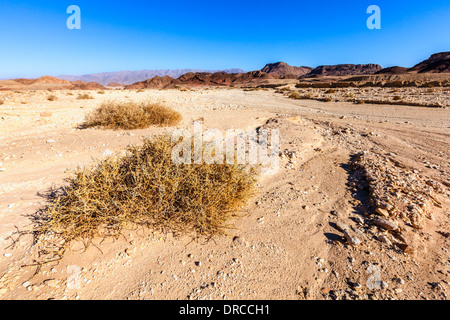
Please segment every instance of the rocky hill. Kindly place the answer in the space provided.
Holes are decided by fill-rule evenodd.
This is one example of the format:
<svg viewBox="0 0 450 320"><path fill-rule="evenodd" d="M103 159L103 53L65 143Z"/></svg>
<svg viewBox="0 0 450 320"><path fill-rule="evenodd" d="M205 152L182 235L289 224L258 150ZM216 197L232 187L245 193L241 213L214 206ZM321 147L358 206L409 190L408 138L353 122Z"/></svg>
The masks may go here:
<svg viewBox="0 0 450 320"><path fill-rule="evenodd" d="M214 72L216 73L202 72L195 73L191 72L185 74L176 79L174 79L168 76L162 77L156 77L139 82L133 84L125 87L125 89L157 88L169 88L182 85L183 86L224 86L238 84L236 85L246 84L269 79L275 79L276 77L258 70L245 73L238 73Z"/></svg>
<svg viewBox="0 0 450 320"><path fill-rule="evenodd" d="M306 74L307 74L313 70L313 68L305 66L298 67L292 66L286 63L282 62L275 63L270 63L265 66L261 71L279 78L289 79L295 79Z"/></svg>
<svg viewBox="0 0 450 320"><path fill-rule="evenodd" d="M425 60L420 63L409 69L409 71L420 73L450 73L450 52L443 52L431 55L429 59Z"/></svg>
<svg viewBox="0 0 450 320"><path fill-rule="evenodd" d="M375 73L376 74L403 74L408 73L408 68L397 66L393 66L395 67L391 67L385 68Z"/></svg>
<svg viewBox="0 0 450 320"><path fill-rule="evenodd" d="M309 73L301 77L329 76L337 76L356 75L360 75L373 74L383 69L379 64L341 64L339 65L323 65L318 67L314 69Z"/></svg>

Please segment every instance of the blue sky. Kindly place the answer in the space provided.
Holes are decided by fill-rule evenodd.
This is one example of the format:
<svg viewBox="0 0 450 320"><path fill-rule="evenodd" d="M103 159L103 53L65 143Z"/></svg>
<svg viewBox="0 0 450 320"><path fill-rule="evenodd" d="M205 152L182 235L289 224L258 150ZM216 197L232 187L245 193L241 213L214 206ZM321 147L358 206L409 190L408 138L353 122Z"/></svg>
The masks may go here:
<svg viewBox="0 0 450 320"><path fill-rule="evenodd" d="M241 68L245 70L256 70L271 62L282 61L298 66L316 66L326 64L353 63L377 63L385 67L396 65L411 66L437 52L450 50L450 0L416 1L355 0L351 1L284 1L246 0L208 1L192 0L176 1L89 1L79 0L31 1L27 0L13 1L0 0L0 78L27 77L67 74L75 75L109 71L152 69L168 69L189 68L210 69ZM367 7L374 4L381 8L381 30L370 30L366 27ZM65 24L69 16L66 12L68 5L78 5L81 10L81 30L69 30Z"/></svg>

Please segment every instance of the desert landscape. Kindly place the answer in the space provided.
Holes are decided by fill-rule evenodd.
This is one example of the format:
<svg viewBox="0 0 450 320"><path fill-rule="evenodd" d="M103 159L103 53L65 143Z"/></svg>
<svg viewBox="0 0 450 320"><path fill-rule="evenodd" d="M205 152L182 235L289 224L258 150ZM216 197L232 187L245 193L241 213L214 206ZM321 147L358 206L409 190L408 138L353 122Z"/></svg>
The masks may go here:
<svg viewBox="0 0 450 320"><path fill-rule="evenodd" d="M450 267L450 52L434 55L411 68L396 67L383 69L376 64L309 67L295 67L280 62L249 72L188 72L176 78L163 74L130 84L86 82L46 76L36 79L0 80L0 299L55 299L244 300L248 299L287 300L370 300L403 299L447 300L449 295ZM258 175L254 191L228 221L224 233L205 235L192 230L185 232L124 222L119 237L97 235L60 243L65 249L58 259L43 260L42 236L52 238L52 229L40 235L35 226L48 205L61 196L59 188L68 185L67 179L75 170L122 153L132 146L142 146L144 137L156 137L181 128L191 130L195 121L202 123L204 129L239 129L247 131L275 128L279 130L279 169L273 175ZM86 117L101 106L112 102L119 106L134 104L167 106L181 116L177 123L127 129L85 125Z"/></svg>

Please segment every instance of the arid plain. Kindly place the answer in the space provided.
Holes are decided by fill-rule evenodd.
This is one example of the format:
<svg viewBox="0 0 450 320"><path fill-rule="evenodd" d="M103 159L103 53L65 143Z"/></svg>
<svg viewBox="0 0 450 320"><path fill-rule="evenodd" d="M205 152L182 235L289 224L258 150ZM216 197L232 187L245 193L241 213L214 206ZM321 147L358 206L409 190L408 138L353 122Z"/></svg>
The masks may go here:
<svg viewBox="0 0 450 320"><path fill-rule="evenodd" d="M298 89L293 82L283 87L251 89L221 87L157 90L67 90L1 91L0 115L0 298L5 299L447 299L449 293L450 251L450 163L450 123L449 110L450 92L448 88L372 88L358 92L351 88L325 89ZM38 269L32 265L36 254L31 235L17 238L17 231L29 229L33 215L46 204L45 195L49 188L62 186L69 172L124 149L129 145L141 143L141 138L180 128L191 128L194 120L202 121L204 128L252 130L262 126L279 128L281 149L279 171L274 175L260 176L257 191L240 213L225 236L194 240L190 235L178 236L141 228L127 231L118 239L95 239L93 245L85 249L82 243L73 243L63 259ZM159 102L181 112L183 119L179 126L134 130L103 130L81 126L87 113L107 100ZM344 100L356 94L382 98L379 103L358 103ZM402 100L426 103L422 106L383 104L381 100L395 101L394 96L402 96ZM388 204L377 208L379 192L387 192ZM77 99L78 93L88 93L93 99ZM296 90L304 97L289 97ZM425 106L438 102L442 107ZM418 208L409 208L418 201Z"/></svg>

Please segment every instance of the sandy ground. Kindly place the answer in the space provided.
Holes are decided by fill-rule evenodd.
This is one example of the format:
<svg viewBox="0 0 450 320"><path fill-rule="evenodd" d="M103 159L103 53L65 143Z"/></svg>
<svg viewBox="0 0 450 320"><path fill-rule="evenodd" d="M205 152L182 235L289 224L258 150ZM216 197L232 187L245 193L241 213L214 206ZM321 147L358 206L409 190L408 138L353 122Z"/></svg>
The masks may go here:
<svg viewBox="0 0 450 320"><path fill-rule="evenodd" d="M0 92L4 102L0 109L0 299L447 299L449 292L450 258L449 227L450 223L449 176L450 117L448 109L370 104L360 105L347 102L325 102L290 99L273 91L243 91L239 89L198 89L194 91L152 90L143 92L112 90L101 94L91 90L92 100L77 100L77 92L64 91ZM162 102L183 114L182 127L192 128L192 120L202 119L204 128L231 129L253 129L274 118L280 131L281 150L295 151L298 155L294 162L281 157L279 171L275 175L261 177L258 191L226 235L207 241L156 233L151 230L128 230L121 239L95 239L95 245L85 250L80 242L73 244L72 250L58 263L44 266L35 276L36 267L22 267L33 262L32 238L24 236L13 249L10 236L18 229L25 230L30 223L30 216L46 203L41 195L51 187L62 185L69 171L130 145L140 143L141 137L173 129L150 128L145 130L119 131L80 128L84 115L106 99ZM434 195L442 205L434 207L432 216L422 230L406 229L412 251L408 255L391 244L377 240L380 230L367 223L372 219L366 196L349 185L351 173L349 162L352 155L365 150L390 158L398 165L416 170L422 177L442 183L442 191ZM353 246L344 241L341 232L334 227L337 221L346 223L357 233L361 243ZM46 99L51 93L58 98L54 102Z"/></svg>

